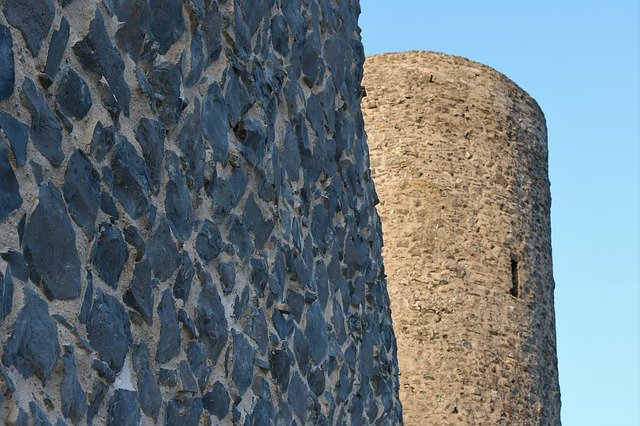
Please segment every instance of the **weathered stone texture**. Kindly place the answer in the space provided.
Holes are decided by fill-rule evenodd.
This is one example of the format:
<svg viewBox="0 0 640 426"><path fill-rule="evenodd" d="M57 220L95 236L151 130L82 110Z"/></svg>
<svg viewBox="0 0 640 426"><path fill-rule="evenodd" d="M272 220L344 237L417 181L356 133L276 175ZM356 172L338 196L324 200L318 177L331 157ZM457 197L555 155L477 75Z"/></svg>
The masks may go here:
<svg viewBox="0 0 640 426"><path fill-rule="evenodd" d="M57 0L6 0L0 3L0 343L0 424L196 425L201 424L392 424L401 422L395 345L381 258L381 235L360 110L360 83L364 58L357 25L358 0Z"/></svg>
<svg viewBox="0 0 640 426"><path fill-rule="evenodd" d="M550 196L547 165L547 136L544 115L533 99L503 75L487 67L466 59L427 52L410 52L369 57L365 65L363 110L371 152L372 175L381 201L379 208L385 236L384 258L398 341L402 399L406 424L560 424L560 409L556 349L550 233Z"/></svg>

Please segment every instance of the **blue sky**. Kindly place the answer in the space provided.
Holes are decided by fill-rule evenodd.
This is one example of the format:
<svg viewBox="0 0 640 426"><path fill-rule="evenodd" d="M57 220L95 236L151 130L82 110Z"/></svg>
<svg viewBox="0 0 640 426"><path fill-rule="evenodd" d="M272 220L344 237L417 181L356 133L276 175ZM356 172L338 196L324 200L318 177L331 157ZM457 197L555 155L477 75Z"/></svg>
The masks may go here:
<svg viewBox="0 0 640 426"><path fill-rule="evenodd" d="M638 2L634 0L488 0L481 1L361 0L362 14L360 19L366 55L392 51L433 50L467 57L493 67L507 75L536 99L545 113L549 130L550 176L552 187L552 226L559 364L562 399L562 420L565 425L637 425L639 399L638 230L638 48Z"/></svg>

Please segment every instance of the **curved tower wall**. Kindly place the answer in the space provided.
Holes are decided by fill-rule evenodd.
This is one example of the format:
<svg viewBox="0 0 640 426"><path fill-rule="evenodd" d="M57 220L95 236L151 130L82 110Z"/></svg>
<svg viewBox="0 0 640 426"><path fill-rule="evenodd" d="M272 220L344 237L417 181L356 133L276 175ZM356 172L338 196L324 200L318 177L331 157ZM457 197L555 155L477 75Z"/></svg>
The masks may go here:
<svg viewBox="0 0 640 426"><path fill-rule="evenodd" d="M560 404L557 369L550 231L550 196L547 165L547 136L544 115L534 100L503 75L487 67L462 58L427 52L411 52L368 57L365 64L363 108L370 149L373 179L381 202L378 208L383 223L384 243L383 252L398 346L401 392L406 424L559 424Z"/></svg>
<svg viewBox="0 0 640 426"><path fill-rule="evenodd" d="M357 0L32 0L0 0L0 354L0 424L171 424L287 424L400 423L395 342L381 260L381 240L360 109L363 52L357 25Z"/></svg>

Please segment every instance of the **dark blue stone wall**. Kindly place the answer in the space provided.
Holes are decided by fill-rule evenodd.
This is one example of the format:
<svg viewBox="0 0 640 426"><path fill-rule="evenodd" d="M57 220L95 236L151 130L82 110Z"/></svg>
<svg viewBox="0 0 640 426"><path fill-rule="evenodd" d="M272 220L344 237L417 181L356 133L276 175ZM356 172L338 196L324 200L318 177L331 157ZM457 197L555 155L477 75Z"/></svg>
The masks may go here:
<svg viewBox="0 0 640 426"><path fill-rule="evenodd" d="M382 240L360 107L363 52L357 25L358 0L4 0L0 16L0 424L146 424L189 425L226 423L243 424L401 424L396 351L381 255Z"/></svg>

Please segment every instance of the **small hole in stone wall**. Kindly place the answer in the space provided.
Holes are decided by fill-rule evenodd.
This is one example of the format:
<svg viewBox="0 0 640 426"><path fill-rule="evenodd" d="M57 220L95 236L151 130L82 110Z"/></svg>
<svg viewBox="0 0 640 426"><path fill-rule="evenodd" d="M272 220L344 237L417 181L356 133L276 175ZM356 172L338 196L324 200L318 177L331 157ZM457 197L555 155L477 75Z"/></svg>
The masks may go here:
<svg viewBox="0 0 640 426"><path fill-rule="evenodd" d="M519 272L519 262L512 258L511 261L511 269L512 287L510 292L512 296L518 298L520 293Z"/></svg>

